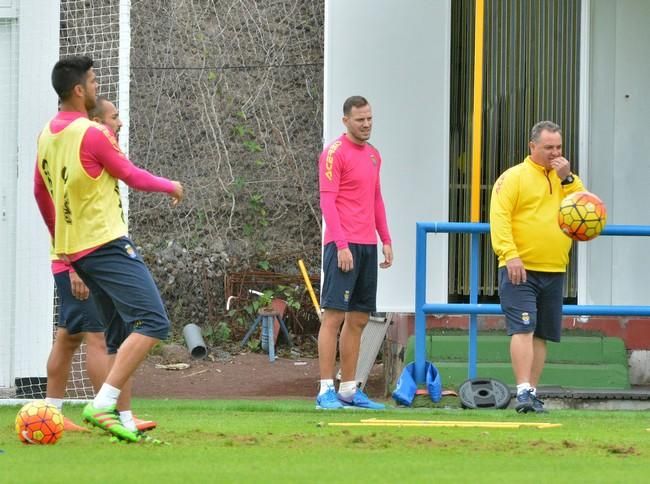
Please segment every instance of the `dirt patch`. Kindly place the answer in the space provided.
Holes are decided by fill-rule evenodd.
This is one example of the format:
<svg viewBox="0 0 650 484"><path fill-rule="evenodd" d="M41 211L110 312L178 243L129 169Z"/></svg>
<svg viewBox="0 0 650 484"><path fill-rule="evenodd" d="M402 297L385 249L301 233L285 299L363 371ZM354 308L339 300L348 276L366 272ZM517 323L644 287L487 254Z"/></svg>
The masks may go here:
<svg viewBox="0 0 650 484"><path fill-rule="evenodd" d="M300 358L296 359L280 358L274 362L270 362L267 355L254 353L235 354L228 361L217 361L203 360L190 362L189 368L178 370L172 370L155 367L161 363L158 358L150 358L138 369L134 384L134 397L149 398L214 399L255 398L276 398L283 397L313 399L317 393L319 377L318 360L313 358ZM373 368L365 391L373 398L383 398L384 390L384 378L382 364L377 364Z"/></svg>

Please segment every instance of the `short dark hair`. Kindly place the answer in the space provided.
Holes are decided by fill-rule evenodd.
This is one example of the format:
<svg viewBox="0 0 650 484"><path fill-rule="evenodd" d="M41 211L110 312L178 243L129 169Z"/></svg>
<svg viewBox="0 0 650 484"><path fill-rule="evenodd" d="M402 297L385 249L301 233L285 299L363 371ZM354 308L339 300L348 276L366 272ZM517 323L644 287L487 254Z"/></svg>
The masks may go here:
<svg viewBox="0 0 650 484"><path fill-rule="evenodd" d="M561 136L562 132L559 125L551 121L541 121L535 124L531 130L530 137L530 142L538 142L542 131L548 131L552 133L559 133Z"/></svg>
<svg viewBox="0 0 650 484"><path fill-rule="evenodd" d="M348 117L353 107L358 108L363 107L369 105L367 99L362 96L351 96L346 99L343 105L343 114Z"/></svg>
<svg viewBox="0 0 650 484"><path fill-rule="evenodd" d="M104 111L105 107L105 103L110 101L106 96L100 95L96 97L96 102L94 107L88 111L88 118L91 119L95 117L103 118Z"/></svg>
<svg viewBox="0 0 650 484"><path fill-rule="evenodd" d="M73 88L77 85L84 83L87 73L93 66L93 61L90 57L84 56L71 56L59 60L53 68L51 77L52 85L58 96L61 101L65 101L71 96Z"/></svg>

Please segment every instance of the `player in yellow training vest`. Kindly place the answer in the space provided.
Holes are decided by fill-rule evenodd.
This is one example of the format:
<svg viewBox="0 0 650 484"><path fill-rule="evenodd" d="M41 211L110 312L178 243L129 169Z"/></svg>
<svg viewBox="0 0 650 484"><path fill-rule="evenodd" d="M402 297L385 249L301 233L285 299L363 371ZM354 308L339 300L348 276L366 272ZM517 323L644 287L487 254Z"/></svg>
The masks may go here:
<svg viewBox="0 0 650 484"><path fill-rule="evenodd" d="M75 56L59 60L52 70L52 84L60 99L60 111L44 128L39 138L34 192L37 203L52 238L52 245L60 259L74 268L92 293L103 320L112 322L106 330L107 341L118 342L119 348L114 364L94 400L83 409L84 419L123 440L135 442L141 438L140 434L124 427L115 406L122 390L154 344L168 336L169 320L158 290L149 271L129 238L119 195L118 178L136 190L167 193L172 197L174 205L184 198L181 183L156 176L135 166L122 153L112 132L108 128L87 119L87 111L95 106L97 85L92 59L84 56ZM111 317L116 311L121 318Z"/></svg>
<svg viewBox="0 0 650 484"><path fill-rule="evenodd" d="M107 348L104 332L107 322L102 321L91 293L73 269L54 256L52 266L59 302L56 337L47 362L47 386L46 401L62 410L66 387L74 355L82 342L86 343L85 367L95 392L98 392L114 360L117 351L116 342L110 341ZM135 418L131 410L131 378L122 390L117 405L121 423L131 431L142 431L151 430L157 426L157 422ZM116 138L122 125L117 108L106 98L98 95L95 107L87 113L90 119L109 128ZM64 427L66 431L89 431L84 427L80 427L64 414ZM73 289L77 297L73 296ZM116 312L115 317L120 317Z"/></svg>

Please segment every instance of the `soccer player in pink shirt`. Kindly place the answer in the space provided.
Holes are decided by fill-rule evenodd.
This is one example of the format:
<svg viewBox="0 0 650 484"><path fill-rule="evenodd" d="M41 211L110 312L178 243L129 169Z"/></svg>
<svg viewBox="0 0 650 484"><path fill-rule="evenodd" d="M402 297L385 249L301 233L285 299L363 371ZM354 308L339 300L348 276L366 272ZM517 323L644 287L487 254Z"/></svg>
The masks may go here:
<svg viewBox="0 0 650 484"><path fill-rule="evenodd" d="M319 160L320 205L326 225L323 244L323 264L324 278L321 296L321 305L324 309L318 340L321 381L316 403L317 409L336 409L348 406L370 409L383 409L384 405L370 400L358 386L355 378L361 335L371 312L376 311L377 267L377 233L381 239L384 260L378 267L389 268L394 260L380 184L381 157L378 151L368 143L372 127L372 110L367 100L360 96L353 96L344 101L342 122L348 130L323 150ZM334 376L339 328L341 332L339 345L342 378L338 393L334 387Z"/></svg>

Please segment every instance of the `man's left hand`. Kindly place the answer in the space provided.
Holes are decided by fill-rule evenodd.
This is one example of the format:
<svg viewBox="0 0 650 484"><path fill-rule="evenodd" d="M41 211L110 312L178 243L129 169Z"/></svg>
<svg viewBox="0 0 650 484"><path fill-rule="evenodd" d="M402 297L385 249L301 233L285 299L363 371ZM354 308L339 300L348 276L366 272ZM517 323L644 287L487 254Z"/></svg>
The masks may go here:
<svg viewBox="0 0 650 484"><path fill-rule="evenodd" d="M380 268L385 269L391 267L393 262L393 253L391 245L383 245L382 251L384 256L384 261L380 264Z"/></svg>

